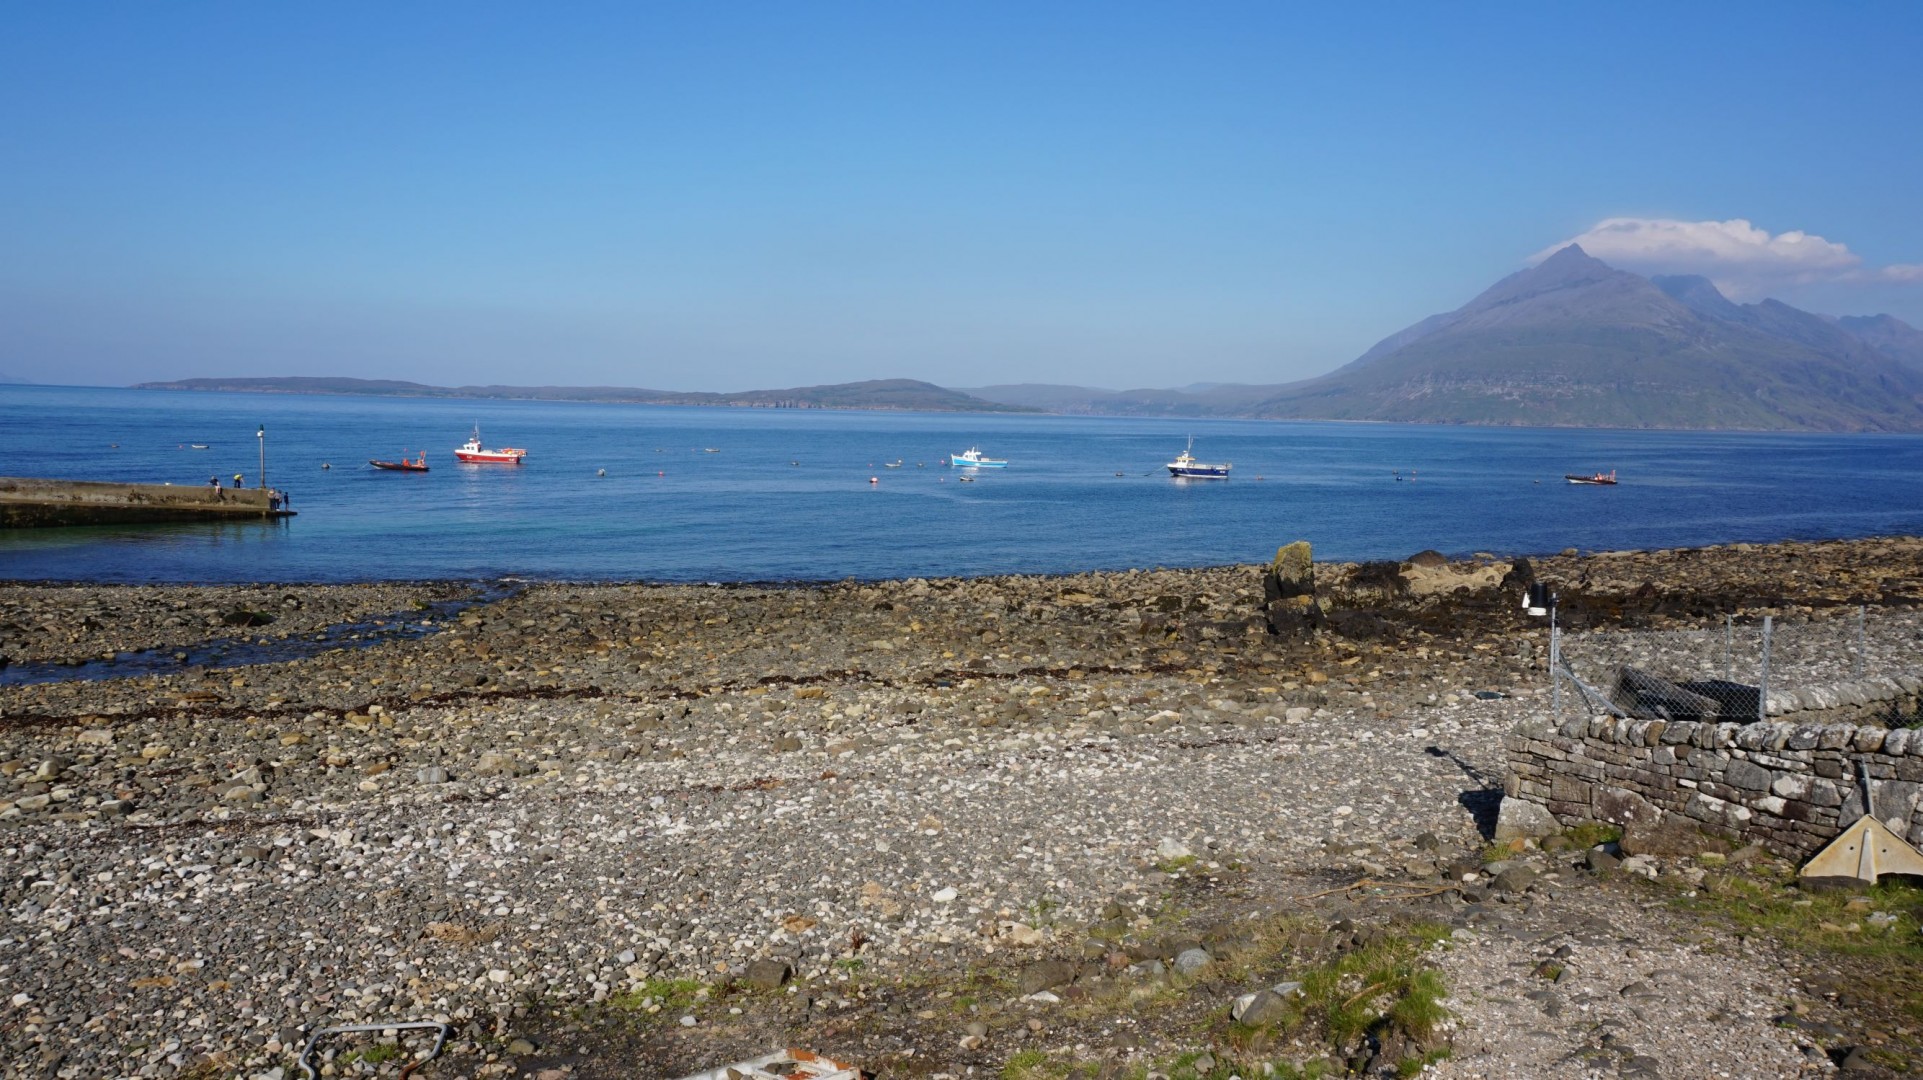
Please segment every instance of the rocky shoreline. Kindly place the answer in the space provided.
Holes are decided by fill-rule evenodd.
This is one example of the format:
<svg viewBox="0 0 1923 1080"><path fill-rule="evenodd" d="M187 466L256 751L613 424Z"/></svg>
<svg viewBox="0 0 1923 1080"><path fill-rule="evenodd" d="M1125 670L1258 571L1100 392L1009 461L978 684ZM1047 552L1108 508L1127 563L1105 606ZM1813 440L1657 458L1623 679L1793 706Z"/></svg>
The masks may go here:
<svg viewBox="0 0 1923 1080"><path fill-rule="evenodd" d="M0 687L0 1076L289 1076L303 1033L318 1025L432 1017L457 1028L448 1055L415 1075L675 1076L786 1045L807 1045L890 1075L994 1075L1023 1053L1144 1070L1198 1051L1230 1058L1194 1025L1245 992L1236 920L1310 919L1323 949L1411 916L1454 930L1429 958L1449 978L1453 1059L1428 1066L1448 1076L1785 1075L1831 1068L1830 1044L1772 1022L1800 992L1795 958L1666 913L1633 890L1533 850L1488 873L1481 856L1502 778L1502 735L1544 712L1546 628L1517 609L1520 574L1557 584L1570 625L1687 626L1732 612L1820 622L1863 604L1907 615L1923 602L1923 540L1887 538L1635 553L1313 567L1319 621L1281 634L1262 566L783 587L534 584L400 639L286 662ZM70 663L239 636L270 639L429 609L472 586L436 584L225 588L0 585L0 652L16 662ZM1163 1022L1093 1007L1132 983L1183 991ZM1517 976L1566 947L1553 1015ZM395 1075L403 1062L373 1054L333 1061L334 1075ZM1394 1069L1380 1045L1357 1068Z"/></svg>

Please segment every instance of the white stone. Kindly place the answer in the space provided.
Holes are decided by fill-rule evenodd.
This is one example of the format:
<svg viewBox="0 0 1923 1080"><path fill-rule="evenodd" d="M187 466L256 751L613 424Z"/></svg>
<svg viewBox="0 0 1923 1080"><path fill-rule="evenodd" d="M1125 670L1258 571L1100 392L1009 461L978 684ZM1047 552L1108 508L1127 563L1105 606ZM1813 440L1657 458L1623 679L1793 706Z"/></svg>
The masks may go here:
<svg viewBox="0 0 1923 1080"><path fill-rule="evenodd" d="M1517 798L1505 797L1501 800L1494 838L1498 841L1529 838L1540 838L1560 832L1560 825L1544 806Z"/></svg>
<svg viewBox="0 0 1923 1080"><path fill-rule="evenodd" d="M1787 799L1806 799L1811 791L1811 781L1809 777L1791 774L1778 777L1773 782L1770 789L1774 795Z"/></svg>

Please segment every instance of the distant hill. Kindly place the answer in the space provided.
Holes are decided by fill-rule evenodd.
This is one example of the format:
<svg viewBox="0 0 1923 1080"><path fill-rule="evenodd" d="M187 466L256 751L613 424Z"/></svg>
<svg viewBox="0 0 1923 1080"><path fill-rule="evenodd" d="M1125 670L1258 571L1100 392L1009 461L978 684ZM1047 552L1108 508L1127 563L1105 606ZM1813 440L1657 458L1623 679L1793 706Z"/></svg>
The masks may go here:
<svg viewBox="0 0 1923 1080"><path fill-rule="evenodd" d="M1243 416L1249 403L1259 401L1283 389L1283 384L1261 385L1205 383L1179 389L1140 389L1117 391L1057 384L1008 384L966 389L960 391L990 401L1066 414L1186 417Z"/></svg>
<svg viewBox="0 0 1923 1080"><path fill-rule="evenodd" d="M1914 351L1916 331L1885 315L1858 323L1827 319L1773 300L1739 306L1699 276L1651 279L1611 268L1571 244L1537 266L1505 278L1461 308L1423 320L1379 343L1356 360L1326 376L1291 385L1245 409L1246 416L1514 425L1785 430L1923 431L1923 352Z"/></svg>
<svg viewBox="0 0 1923 1080"><path fill-rule="evenodd" d="M16 377L7 373L0 372L0 384L15 385L33 385L32 381L22 378Z"/></svg>
<svg viewBox="0 0 1923 1080"><path fill-rule="evenodd" d="M241 377L233 378L201 378L136 384L139 389L388 396L780 408L827 408L967 412L1023 412L1035 409L982 399L917 380L898 379L731 393L677 392L625 387L493 386L442 387L403 381L316 377Z"/></svg>

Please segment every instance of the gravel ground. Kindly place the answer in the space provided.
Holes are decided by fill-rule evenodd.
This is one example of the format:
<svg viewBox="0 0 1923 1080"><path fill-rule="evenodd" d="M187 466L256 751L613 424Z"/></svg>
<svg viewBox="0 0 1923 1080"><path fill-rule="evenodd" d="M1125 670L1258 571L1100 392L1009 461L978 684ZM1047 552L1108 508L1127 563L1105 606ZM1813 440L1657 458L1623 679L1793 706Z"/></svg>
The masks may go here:
<svg viewBox="0 0 1923 1080"><path fill-rule="evenodd" d="M682 1053L725 1053L775 1035L834 1044L848 973L921 977L1081 952L1091 923L1164 911L1186 876L1171 861L1247 874L1239 894L1279 902L1309 874L1358 873L1432 882L1481 844L1501 775L1501 734L1541 715L1543 633L1494 590L1401 599L1396 628L1361 639L1276 640L1261 630L1259 567L789 588L540 585L462 614L423 638L238 669L202 668L103 682L0 687L0 953L0 1076L287 1075L304 1030L321 1024L432 1016L457 1026L456 1053L418 1076L500 1076L534 1059L511 1042L532 1019L643 993L666 977L722 983L759 961L786 960L813 1009L688 1003ZM1453 1076L1777 1076L1830 1068L1770 1018L1782 1011L1784 963L1757 941L1714 955L1634 896L1578 883L1567 870L1515 903L1437 908L1464 931L1440 956L1460 1023L1456 1059L1434 1067ZM170 618L242 601L200 589L0 586L16 654L55 661L215 634L205 619ZM460 586L274 588L290 632L447 598ZM988 1075L1017 1046L1056 1047L1046 1013L1021 1036L923 1048L916 1074ZM1531 993L1530 968L1563 944L1574 951L1553 1015ZM116 616L61 646L47 627L77 603ZM551 1075L635 1075L604 1059L559 1062ZM1104 1052L1142 1057L1182 1047L1154 1034ZM398 1063L341 1062L339 1075L394 1073ZM1351 568L1323 569L1333 604Z"/></svg>
<svg viewBox="0 0 1923 1080"><path fill-rule="evenodd" d="M1774 1023L1798 992L1790 967L1772 949L1681 922L1632 896L1572 880L1551 897L1476 923L1438 957L1463 1021L1445 1075L1466 1078L1575 1077L1783 1077L1832 1071L1830 1061L1807 1039ZM1553 982L1538 971L1546 961L1564 970Z"/></svg>

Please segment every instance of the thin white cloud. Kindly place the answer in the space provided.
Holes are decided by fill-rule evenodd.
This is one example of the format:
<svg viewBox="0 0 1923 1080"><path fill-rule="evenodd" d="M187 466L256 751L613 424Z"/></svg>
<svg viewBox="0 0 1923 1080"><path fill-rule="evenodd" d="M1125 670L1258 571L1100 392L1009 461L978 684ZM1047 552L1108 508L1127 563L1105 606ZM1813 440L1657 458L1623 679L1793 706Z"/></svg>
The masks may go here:
<svg viewBox="0 0 1923 1080"><path fill-rule="evenodd" d="M1923 283L1923 265L1902 264L1873 268L1845 245L1798 229L1773 234L1743 219L1692 222L1669 219L1610 218L1585 232L1537 253L1529 262L1536 263L1570 243L1580 244L1587 253L1615 266L1644 274L1701 274L1733 298L1748 299L1769 294L1773 288L1831 282L1856 283L1881 282Z"/></svg>

